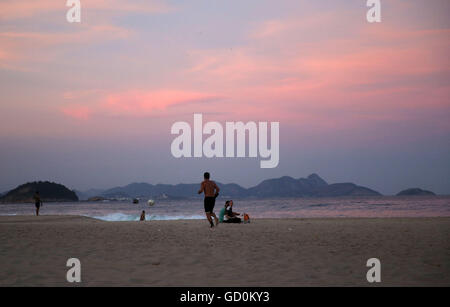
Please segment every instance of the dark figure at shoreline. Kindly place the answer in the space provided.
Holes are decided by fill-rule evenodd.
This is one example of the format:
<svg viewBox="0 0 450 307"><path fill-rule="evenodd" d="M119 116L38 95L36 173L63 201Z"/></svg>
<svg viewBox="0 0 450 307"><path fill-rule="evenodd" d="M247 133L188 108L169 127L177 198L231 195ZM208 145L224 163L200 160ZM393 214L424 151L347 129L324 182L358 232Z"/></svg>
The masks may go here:
<svg viewBox="0 0 450 307"><path fill-rule="evenodd" d="M140 221L145 221L145 210L143 210L140 217Z"/></svg>
<svg viewBox="0 0 450 307"><path fill-rule="evenodd" d="M41 205L42 207L42 202L39 194L39 190L38 192L37 190L33 197L35 203L36 211L36 216L39 216L39 212Z"/></svg>
<svg viewBox="0 0 450 307"><path fill-rule="evenodd" d="M212 220L211 215L215 220L216 226L218 225L219 221L213 210L215 205L215 200L218 195L220 190L214 181L210 180L210 175L207 171L204 174L204 180L201 184L200 191L199 189L198 194L205 193L204 206L206 217L212 227L214 227L214 224Z"/></svg>

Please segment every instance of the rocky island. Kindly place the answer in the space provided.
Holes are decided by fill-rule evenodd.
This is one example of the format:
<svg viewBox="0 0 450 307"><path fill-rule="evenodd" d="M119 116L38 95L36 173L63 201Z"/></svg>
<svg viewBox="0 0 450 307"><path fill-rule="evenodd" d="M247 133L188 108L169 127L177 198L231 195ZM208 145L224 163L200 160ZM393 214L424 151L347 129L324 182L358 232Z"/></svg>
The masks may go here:
<svg viewBox="0 0 450 307"><path fill-rule="evenodd" d="M72 191L63 185L57 183L46 181L40 181L36 182L32 182L21 185L14 189L8 192L4 195L0 197L0 203L18 203L33 202L33 197L36 191L39 191L41 198L43 202L67 202L78 201L78 196Z"/></svg>
<svg viewBox="0 0 450 307"><path fill-rule="evenodd" d="M419 188L409 188L398 193L396 196L429 196L436 195L436 194L430 191L421 189Z"/></svg>

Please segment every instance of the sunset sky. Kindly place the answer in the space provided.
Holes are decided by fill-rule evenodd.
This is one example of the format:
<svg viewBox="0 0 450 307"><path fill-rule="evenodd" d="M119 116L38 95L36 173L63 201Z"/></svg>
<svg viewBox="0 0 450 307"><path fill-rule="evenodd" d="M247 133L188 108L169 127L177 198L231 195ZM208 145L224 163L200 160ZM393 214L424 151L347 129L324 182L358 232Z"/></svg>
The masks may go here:
<svg viewBox="0 0 450 307"><path fill-rule="evenodd" d="M203 172L209 170L215 180L226 183L235 182L248 187L268 178L284 176L303 177L315 172L329 182L355 182L388 195L406 188L419 187L450 195L450 0L381 0L382 23L366 22L366 0L294 0L267 1L259 0L182 0L172 1L126 0L82 0L81 23L67 23L65 0L0 0L0 193L28 181L49 180L62 183L73 189L106 188L136 182L163 183L191 183L201 181ZM276 169L260 169L259 158L223 159L174 159L170 151L172 123L179 121L193 122L193 113L202 113L205 121L280 121L280 162Z"/></svg>

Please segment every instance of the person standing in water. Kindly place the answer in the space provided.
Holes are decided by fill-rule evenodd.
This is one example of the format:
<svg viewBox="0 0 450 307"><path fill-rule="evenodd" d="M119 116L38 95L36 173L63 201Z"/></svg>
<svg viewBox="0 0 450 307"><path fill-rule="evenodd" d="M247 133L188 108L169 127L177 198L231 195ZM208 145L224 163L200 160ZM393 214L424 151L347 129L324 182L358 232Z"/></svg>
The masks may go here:
<svg viewBox="0 0 450 307"><path fill-rule="evenodd" d="M204 192L205 196L204 201L204 206L206 217L210 224L212 229L213 226L214 228L214 224L211 217L214 217L216 225L217 226L219 222L217 217L214 212L215 200L218 195L220 190L214 181L210 180L210 175L207 171L204 174L204 180L201 184L200 190L198 191L198 195Z"/></svg>
<svg viewBox="0 0 450 307"><path fill-rule="evenodd" d="M39 212L41 205L42 207L42 202L39 194L39 190L38 192L37 190L33 197L35 203L36 211L36 216L39 216Z"/></svg>

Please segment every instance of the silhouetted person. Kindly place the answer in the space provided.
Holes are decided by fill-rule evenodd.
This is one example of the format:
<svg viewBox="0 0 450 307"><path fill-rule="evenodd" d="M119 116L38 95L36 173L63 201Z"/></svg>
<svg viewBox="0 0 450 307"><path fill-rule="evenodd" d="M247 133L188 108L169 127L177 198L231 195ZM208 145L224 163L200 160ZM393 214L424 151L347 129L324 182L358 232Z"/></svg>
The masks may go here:
<svg viewBox="0 0 450 307"><path fill-rule="evenodd" d="M140 221L145 221L145 210L143 210L140 217Z"/></svg>
<svg viewBox="0 0 450 307"><path fill-rule="evenodd" d="M214 181L210 180L210 175L207 171L204 174L204 180L201 184L200 190L198 192L200 195L203 191L205 195L204 202L204 206L206 217L210 223L211 227L214 227L211 216L214 217L217 227L219 221L213 210L215 205L215 200L218 195L220 190Z"/></svg>
<svg viewBox="0 0 450 307"><path fill-rule="evenodd" d="M41 205L42 207L42 203L39 193L39 191L36 191L36 192L33 197L33 198L35 202L36 212L36 216L39 216L39 212Z"/></svg>

